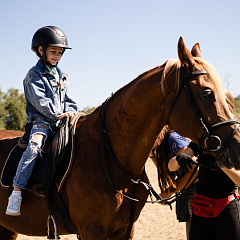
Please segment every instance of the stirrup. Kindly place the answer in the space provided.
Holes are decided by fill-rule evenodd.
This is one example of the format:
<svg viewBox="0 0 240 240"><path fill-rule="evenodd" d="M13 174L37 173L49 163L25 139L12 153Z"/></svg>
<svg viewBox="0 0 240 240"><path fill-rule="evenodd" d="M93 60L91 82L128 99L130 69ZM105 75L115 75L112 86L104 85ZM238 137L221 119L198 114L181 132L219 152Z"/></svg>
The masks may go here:
<svg viewBox="0 0 240 240"><path fill-rule="evenodd" d="M53 216L51 215L49 215L48 218L47 223L48 235L47 239L53 239L57 240L61 238L59 237L58 233L56 223ZM50 220L51 218L54 229L54 235L52 235L50 228Z"/></svg>

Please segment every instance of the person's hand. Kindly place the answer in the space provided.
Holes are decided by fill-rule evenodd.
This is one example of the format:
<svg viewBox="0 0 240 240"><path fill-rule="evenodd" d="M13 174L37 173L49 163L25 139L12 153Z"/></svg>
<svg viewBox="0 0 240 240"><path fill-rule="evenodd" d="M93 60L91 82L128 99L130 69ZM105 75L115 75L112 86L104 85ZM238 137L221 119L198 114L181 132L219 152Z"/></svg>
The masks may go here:
<svg viewBox="0 0 240 240"><path fill-rule="evenodd" d="M176 156L176 160L178 163L178 164L180 167L184 172L188 172L188 169L192 169L192 164L194 164L194 162L191 157L185 154L185 153L181 153Z"/></svg>
<svg viewBox="0 0 240 240"><path fill-rule="evenodd" d="M60 120L66 117L67 118L69 118L77 114L75 113L77 112L64 112L66 113L62 113L58 118L58 120Z"/></svg>

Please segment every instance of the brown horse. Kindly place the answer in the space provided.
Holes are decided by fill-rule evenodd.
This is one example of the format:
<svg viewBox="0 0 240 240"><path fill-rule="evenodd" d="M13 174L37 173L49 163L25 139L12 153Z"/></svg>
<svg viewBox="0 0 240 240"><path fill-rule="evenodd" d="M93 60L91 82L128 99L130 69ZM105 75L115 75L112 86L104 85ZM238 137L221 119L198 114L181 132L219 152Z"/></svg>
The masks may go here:
<svg viewBox="0 0 240 240"><path fill-rule="evenodd" d="M108 101L103 104L103 112L99 115L99 107L80 122L77 126L75 133L75 142L74 161L70 172L63 186L61 193L71 220L82 240L101 240L110 239L114 240L131 239L133 235L134 227L129 237L126 234L131 216L131 207L132 201L122 195L133 196L135 185L123 172L115 161L110 157L109 150L110 145L129 177L136 180L142 178L146 160L158 134L167 123L180 134L190 138L196 143L201 142L207 149L215 150L213 145L218 139L216 152L224 151L219 154L227 157L218 157L224 166L240 168L240 132L227 105L220 80L214 68L200 57L194 57L185 46L182 37L178 43L178 51L179 59L171 60L144 73L115 93ZM48 211L45 199L37 197L27 191L23 191L22 213L20 217L5 216L7 201L6 189L0 188L0 239L11 240L16 238L17 233L33 236L47 236L46 222ZM17 142L17 138L0 140L1 157L0 167L1 169L10 150ZM146 200L148 196L147 190L140 184L135 190L135 199ZM105 155L106 165L109 173L109 177L119 192L115 192L109 182L103 167L102 155ZM137 220L145 202L137 202L135 212L134 221ZM57 222L59 234L69 234L66 230ZM101 136L103 132L107 134L109 141L109 146L104 136L104 144L101 144ZM200 50L197 43L193 49L197 54ZM185 83L186 87L182 87L181 83ZM143 181L148 182L145 175ZM202 114L200 119L198 113ZM184 89L188 90L187 95Z"/></svg>

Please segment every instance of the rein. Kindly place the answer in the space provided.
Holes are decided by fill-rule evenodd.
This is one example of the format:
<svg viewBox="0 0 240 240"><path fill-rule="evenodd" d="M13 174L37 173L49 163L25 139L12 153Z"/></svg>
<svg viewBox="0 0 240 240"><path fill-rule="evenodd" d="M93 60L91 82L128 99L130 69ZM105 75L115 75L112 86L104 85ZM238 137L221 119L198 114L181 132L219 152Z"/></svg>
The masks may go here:
<svg viewBox="0 0 240 240"><path fill-rule="evenodd" d="M108 102L111 97L109 97L102 105L99 109L100 133L101 143L101 155L103 168L107 179L109 183L113 190L121 195L126 198L134 202L155 203L161 203L167 205L169 205L172 211L172 209L171 204L181 197L185 190L194 183L197 178L197 175L195 178L189 186L188 185L193 178L194 175L197 170L198 165L196 163L196 166L184 187L178 192L174 194L170 197L165 199L162 199L160 195L153 189L150 183L146 183L142 181L145 175L145 169L144 167L143 176L139 179L135 180L129 177L129 176L122 165L114 152L114 151L109 141L104 125L105 114L107 106L106 106ZM120 169L123 173L129 180L131 182L136 185L135 186L135 187L140 184L141 184L145 187L149 194L151 199L151 201L141 200L137 199L134 197L130 197L124 194L117 189L113 183L111 178L109 172L106 161L104 147L104 143L106 143L108 151L110 155L111 160L113 160L114 159ZM157 199L158 200L153 200L153 196Z"/></svg>
<svg viewBox="0 0 240 240"><path fill-rule="evenodd" d="M198 177L198 174L193 180L194 175L196 172L198 168L199 164L197 163L196 163L193 171L187 182L182 189L174 194L168 198L166 198L161 200L160 203L167 205L169 205L172 211L172 209L171 204L178 200L183 195L187 189L188 188L194 184ZM191 183L189 186L188 184L191 182Z"/></svg>
<svg viewBox="0 0 240 240"><path fill-rule="evenodd" d="M194 173L190 176L187 184L183 188L182 190L175 194L171 197L166 199L162 199L160 195L153 189L150 183L146 183L142 181L145 175L145 167L141 179L133 180L135 179L130 178L114 152L109 140L104 126L105 114L107 106L106 106L112 96L110 96L102 105L99 109L100 135L101 141L101 154L102 162L105 174L108 181L113 190L118 193L124 197L136 202L153 203L157 203L170 204L170 208L172 202L176 201L186 188L186 187L193 177ZM142 184L146 189L150 195L151 201L141 200L126 195L121 192L114 185L110 176L106 161L104 147L104 143L106 143L108 151L110 155L111 160L114 159L120 169L123 173L129 180L131 182L136 185ZM204 129L209 133L208 129L204 123L203 116L200 110L192 93L190 94L191 89L188 83L188 79L194 76L200 75L207 74L207 71L203 70L199 71L196 71L188 74L184 74L182 83L169 110L167 122L169 126L170 116L173 108L183 86L184 87L188 96L189 104L191 104L191 100L193 99L195 103L195 109L197 113L198 118L200 121ZM158 200L153 200L153 196L157 199ZM183 68L180 69L183 71Z"/></svg>
<svg viewBox="0 0 240 240"><path fill-rule="evenodd" d="M135 180L129 177L127 173L115 154L113 149L109 141L104 125L105 114L107 106L106 106L108 102L111 97L109 97L102 105L99 109L100 134L101 142L101 151L102 163L105 174L108 181L108 182L114 191L126 198L132 201L130 213L130 219L128 228L126 232L126 240L131 238L132 227L133 227L136 209L136 202L153 203L159 202L161 198L155 191L152 187L150 183L146 183L142 181L145 175L145 166L142 173L142 177L139 179ZM117 189L113 183L111 178L109 172L106 161L104 147L104 143L106 143L108 151L110 155L111 160L113 160L114 159L120 169L123 173L129 180L131 183L135 184L133 191L135 196L131 197L130 197L124 194ZM151 198L151 201L142 200L136 199L135 195L136 191L136 187L140 184L142 184L146 189ZM156 201L152 200L154 195L157 200Z"/></svg>
<svg viewBox="0 0 240 240"><path fill-rule="evenodd" d="M113 190L126 198L136 202L153 203L159 202L162 199L152 187L150 183L147 183L142 181L145 175L145 166L142 175L142 177L136 180L133 179L129 177L129 176L117 157L109 141L106 131L104 127L104 122L106 109L106 105L109 100L112 97L109 97L103 104L99 109L100 132L101 142L101 152L102 162L105 174L109 183ZM104 147L104 142L106 143L108 151L110 155L111 160L115 160L115 161L120 169L123 173L129 180L132 183L136 186L140 184L141 184L145 187L149 194L151 199L151 201L141 200L134 198L136 197L131 197L124 194L119 190L114 185L110 176L106 161ZM157 199L158 200L153 200L153 196Z"/></svg>

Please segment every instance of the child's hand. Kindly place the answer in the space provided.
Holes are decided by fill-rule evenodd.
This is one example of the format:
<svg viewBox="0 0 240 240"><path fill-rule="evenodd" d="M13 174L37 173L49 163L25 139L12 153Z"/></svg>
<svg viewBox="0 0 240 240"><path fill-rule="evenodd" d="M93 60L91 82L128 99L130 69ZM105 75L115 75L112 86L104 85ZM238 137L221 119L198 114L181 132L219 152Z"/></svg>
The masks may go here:
<svg viewBox="0 0 240 240"><path fill-rule="evenodd" d="M58 120L60 120L66 117L69 118L75 115L77 113L75 112L64 112L66 113L62 113L58 118Z"/></svg>

